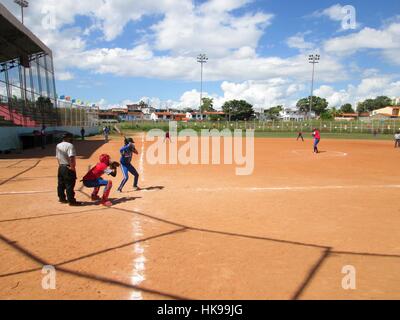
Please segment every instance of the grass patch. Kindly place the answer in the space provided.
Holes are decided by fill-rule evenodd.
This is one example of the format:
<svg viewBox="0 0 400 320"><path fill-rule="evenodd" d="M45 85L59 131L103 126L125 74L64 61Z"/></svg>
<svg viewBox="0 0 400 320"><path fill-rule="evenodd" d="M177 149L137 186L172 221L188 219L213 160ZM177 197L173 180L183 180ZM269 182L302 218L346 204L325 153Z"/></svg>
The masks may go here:
<svg viewBox="0 0 400 320"><path fill-rule="evenodd" d="M321 132L321 138L324 139L363 140L384 140L389 141L394 139L393 135L389 134L379 134L375 137L373 134L363 133L327 133ZM285 138L296 139L298 133L292 132L263 132L255 131L255 138ZM123 129L123 133L127 136L136 134L147 131L149 130L141 130L139 127L134 129ZM117 140L122 139L120 135L114 133L109 137ZM307 140L312 138L310 133L303 133L303 137ZM243 131L243 137L245 134ZM195 130L198 132L200 130Z"/></svg>
<svg viewBox="0 0 400 320"><path fill-rule="evenodd" d="M393 135L389 135L379 134L375 137L373 134L361 133L321 133L321 139L332 139L365 140L392 140L394 139ZM255 137L264 138L291 138L296 139L298 133L290 132L255 132ZM303 137L306 139L311 139L311 134L307 134L303 133Z"/></svg>

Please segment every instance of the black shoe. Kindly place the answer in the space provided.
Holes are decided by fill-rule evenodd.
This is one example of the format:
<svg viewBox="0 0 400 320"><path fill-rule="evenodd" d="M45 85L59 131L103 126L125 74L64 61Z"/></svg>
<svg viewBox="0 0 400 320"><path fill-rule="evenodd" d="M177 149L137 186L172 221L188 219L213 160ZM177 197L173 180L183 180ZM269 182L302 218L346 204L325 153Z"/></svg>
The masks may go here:
<svg viewBox="0 0 400 320"><path fill-rule="evenodd" d="M69 202L65 199L60 199L59 202L65 204L67 204Z"/></svg>
<svg viewBox="0 0 400 320"><path fill-rule="evenodd" d="M82 206L82 203L81 202L73 201L75 202L71 202L70 201L69 206Z"/></svg>

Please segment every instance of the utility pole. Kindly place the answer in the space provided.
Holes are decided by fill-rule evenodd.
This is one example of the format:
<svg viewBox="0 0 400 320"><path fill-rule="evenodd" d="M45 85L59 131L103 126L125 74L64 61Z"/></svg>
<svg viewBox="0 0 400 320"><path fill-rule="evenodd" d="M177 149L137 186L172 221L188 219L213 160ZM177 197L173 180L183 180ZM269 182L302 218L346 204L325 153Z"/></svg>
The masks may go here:
<svg viewBox="0 0 400 320"><path fill-rule="evenodd" d="M29 2L26 0L14 0L14 4L15 3L21 7L21 21L23 25L24 23L24 8L27 8L29 6Z"/></svg>
<svg viewBox="0 0 400 320"><path fill-rule="evenodd" d="M208 59L206 55L207 54L199 54L197 58L197 63L198 61L201 65L201 82L200 99L200 116L202 121L202 112L201 108L202 104L202 100L203 84L203 64L206 63L207 63Z"/></svg>
<svg viewBox="0 0 400 320"><path fill-rule="evenodd" d="M311 54L313 55L309 55L309 64L310 62L313 66L312 71L312 78L311 89L310 106L310 119L311 117L313 102L313 96L314 86L315 68L315 64L319 63L320 57L320 55L318 54Z"/></svg>

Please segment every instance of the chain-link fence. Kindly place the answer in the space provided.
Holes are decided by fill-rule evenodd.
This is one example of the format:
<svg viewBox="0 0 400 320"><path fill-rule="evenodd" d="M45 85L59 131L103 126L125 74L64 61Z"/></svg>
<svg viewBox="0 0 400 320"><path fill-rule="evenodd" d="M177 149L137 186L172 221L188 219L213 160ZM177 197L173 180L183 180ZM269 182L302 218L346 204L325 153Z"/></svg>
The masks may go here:
<svg viewBox="0 0 400 320"><path fill-rule="evenodd" d="M393 134L400 130L400 120L369 120L363 121L322 121L318 120L304 121L260 121L256 120L252 121L243 121L227 122L229 121L197 122L193 121L187 122L176 122L179 130L187 128L198 130L205 129L216 129L220 130L228 128L232 130L235 129L240 129L244 130L249 129L259 132L311 132L314 128L318 128L322 132L328 133L369 134ZM125 122L121 124L121 128L141 130L146 131L155 128L161 129L165 131L169 128L169 121L157 121L157 122L142 120L137 121Z"/></svg>
<svg viewBox="0 0 400 320"><path fill-rule="evenodd" d="M98 114L99 114L98 108L77 105L70 102L63 101L59 101L57 110L58 114L58 118L61 126L66 126L89 127L98 126L99 122Z"/></svg>

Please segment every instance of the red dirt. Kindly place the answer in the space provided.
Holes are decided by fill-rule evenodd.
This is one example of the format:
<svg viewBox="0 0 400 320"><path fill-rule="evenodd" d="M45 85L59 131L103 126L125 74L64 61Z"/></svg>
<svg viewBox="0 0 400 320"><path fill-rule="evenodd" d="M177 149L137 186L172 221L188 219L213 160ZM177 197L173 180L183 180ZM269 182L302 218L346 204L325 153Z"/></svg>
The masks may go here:
<svg viewBox="0 0 400 320"><path fill-rule="evenodd" d="M320 147L325 153L313 155L311 141L298 142L294 139L269 139L257 138L255 148L255 170L251 176L235 176L235 165L150 165L136 157L133 164L144 172L139 185L149 190L133 191L131 177L122 196L115 191L122 175L118 172L111 195L115 204L111 209L93 205L87 197L90 191L77 182L77 199L88 203L83 207L70 207L56 202L57 164L53 156L54 150L34 150L13 158L0 160L0 198L2 210L0 214L0 299L270 299L400 299L400 210L397 198L400 190L400 175L397 170L400 154L389 141L322 140ZM89 166L94 164L101 153L108 152L116 160L122 140L118 139L99 146L86 157L78 159L78 175L82 177ZM42 268L44 264L55 265L57 272L57 290L42 290ZM342 290L342 267L349 264L356 268L356 290ZM85 152L93 141L76 142L79 152ZM139 152L147 149L148 143L142 148L141 138L136 138Z"/></svg>

